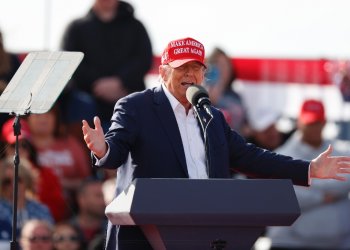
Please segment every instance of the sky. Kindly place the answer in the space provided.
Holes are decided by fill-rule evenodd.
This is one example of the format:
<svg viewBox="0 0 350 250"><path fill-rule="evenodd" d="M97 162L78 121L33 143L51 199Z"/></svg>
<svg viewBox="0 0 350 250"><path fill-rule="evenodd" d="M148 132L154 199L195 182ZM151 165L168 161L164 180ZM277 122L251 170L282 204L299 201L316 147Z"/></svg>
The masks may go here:
<svg viewBox="0 0 350 250"><path fill-rule="evenodd" d="M128 0L135 7L135 16L143 22L151 38L154 54L159 55L169 40L190 36L202 42L205 46L208 53L217 46L225 50L229 55L239 57L296 58L330 58L335 59L350 58L350 33L348 15L350 0L194 0ZM14 52L25 52L41 50L59 50L60 41L66 25L72 20L85 14L91 6L93 0L0 0L0 27L5 37L5 45L8 50Z"/></svg>

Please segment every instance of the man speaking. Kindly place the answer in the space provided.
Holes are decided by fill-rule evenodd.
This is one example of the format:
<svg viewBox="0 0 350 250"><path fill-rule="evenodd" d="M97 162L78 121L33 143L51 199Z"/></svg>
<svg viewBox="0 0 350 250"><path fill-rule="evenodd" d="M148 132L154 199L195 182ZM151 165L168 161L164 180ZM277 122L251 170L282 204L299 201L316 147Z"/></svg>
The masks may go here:
<svg viewBox="0 0 350 250"><path fill-rule="evenodd" d="M154 88L131 94L121 99L116 103L108 132L104 135L99 118L94 118L95 128L91 128L85 120L82 128L87 147L92 151L95 167L102 168L118 169L117 180L117 195L130 184L134 178L191 178L196 179L219 178L231 178L229 166L234 166L235 170L253 178L264 178L291 179L294 185L310 185L310 178L327 178L341 180L346 178L339 174L350 173L350 157L331 157L332 146L312 161L298 160L262 149L248 143L226 123L224 116L219 110L209 105L207 98L202 89L194 89L192 94L186 91L194 85L201 85L206 71L204 45L192 38L184 38L169 42L163 53L159 70L161 84ZM106 249L111 250L152 249L142 232L137 226L118 226L110 224L107 232Z"/></svg>

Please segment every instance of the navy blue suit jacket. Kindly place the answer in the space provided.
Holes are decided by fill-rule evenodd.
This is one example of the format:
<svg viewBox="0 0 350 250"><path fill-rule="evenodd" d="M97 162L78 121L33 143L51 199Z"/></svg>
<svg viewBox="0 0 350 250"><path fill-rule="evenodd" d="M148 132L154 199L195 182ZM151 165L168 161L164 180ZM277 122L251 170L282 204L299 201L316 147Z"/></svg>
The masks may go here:
<svg viewBox="0 0 350 250"><path fill-rule="evenodd" d="M98 163L96 167L117 168L121 166L131 157L127 168L132 168L132 178L189 178L180 133L174 113L168 100L161 86L129 95L116 103L112 119L112 124L106 135L106 141L109 146L109 154ZM281 155L259 148L252 144L247 143L241 136L230 128L221 112L213 107L211 109L214 117L207 129L208 154L210 165L209 178L231 178L231 168L253 178L262 178L291 179L294 184L301 185L308 185L308 177L309 162ZM114 239L108 249L116 249ZM119 250L134 248L120 247ZM121 231L119 231L119 241L121 241ZM115 237L111 234L107 241ZM124 176L118 176L121 181ZM120 186L118 190L118 194L121 190Z"/></svg>

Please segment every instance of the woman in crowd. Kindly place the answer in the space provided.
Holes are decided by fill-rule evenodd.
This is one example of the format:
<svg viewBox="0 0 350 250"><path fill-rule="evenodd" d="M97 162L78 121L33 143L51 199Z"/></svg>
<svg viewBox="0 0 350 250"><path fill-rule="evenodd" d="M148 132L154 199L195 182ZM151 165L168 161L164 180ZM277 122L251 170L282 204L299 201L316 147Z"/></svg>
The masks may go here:
<svg viewBox="0 0 350 250"><path fill-rule="evenodd" d="M78 230L72 225L68 223L59 223L54 227L53 238L54 250L82 250L84 249L82 241L82 237L79 234Z"/></svg>
<svg viewBox="0 0 350 250"><path fill-rule="evenodd" d="M29 127L25 119L20 120L21 126L21 134L19 137L19 144L18 142L20 160L24 159L30 162L25 165L32 174L36 176L36 180L34 184L35 193L34 194L38 200L48 206L49 209L56 222L58 222L68 218L68 207L65 202L63 194L63 190L60 182L57 176L52 169L38 165L37 158L37 153L35 148L31 142L31 137ZM7 157L10 158L14 156L15 152L15 143L16 139L13 130L13 124L14 120L13 118L5 122L6 123L2 126L1 135L1 139L4 144L3 158Z"/></svg>
<svg viewBox="0 0 350 250"><path fill-rule="evenodd" d="M35 178L29 170L29 166L24 166L29 163L23 159L18 167L18 188L17 207L17 233L20 233L20 230L27 221L31 219L39 219L44 220L50 223L54 222L49 209L43 204L33 199L33 193L35 193ZM14 171L13 160L11 159L4 159L0 161L0 222L1 220L0 229L1 233L10 236L12 232L7 232L5 231L12 228L13 198L14 199L13 195Z"/></svg>
<svg viewBox="0 0 350 250"><path fill-rule="evenodd" d="M31 134L31 140L37 151L38 157L38 162L39 166L51 168L55 172L59 179L63 188L65 196L68 200L68 204L74 204L76 191L82 180L91 175L91 167L89 161L89 157L84 148L76 138L61 130L63 125L61 122L59 110L57 106L54 106L51 110L43 114L32 114L27 118Z"/></svg>

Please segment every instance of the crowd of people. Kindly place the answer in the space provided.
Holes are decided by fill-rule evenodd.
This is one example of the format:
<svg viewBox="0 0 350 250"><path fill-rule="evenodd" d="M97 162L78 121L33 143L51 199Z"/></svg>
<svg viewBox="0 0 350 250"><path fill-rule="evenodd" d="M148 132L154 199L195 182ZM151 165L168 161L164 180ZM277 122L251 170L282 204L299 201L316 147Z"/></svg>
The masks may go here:
<svg viewBox="0 0 350 250"><path fill-rule="evenodd" d="M135 18L133 7L127 2L116 0L95 0L86 16L73 20L67 27L62 37L61 49L68 51L80 51L84 53L84 59L52 108L45 114L32 114L20 117L21 131L17 145L19 149L18 209L17 235L19 239L19 247L24 250L43 249L63 249L67 250L90 249L102 249L104 244L106 223L105 208L114 195L115 171L96 171L91 167L90 154L86 146L82 144L83 140L81 125L82 119L90 120L97 115L102 119L105 129L107 129L115 101L128 94L145 89L144 76L150 70L153 60L151 43L147 32L143 24ZM13 127L15 118L3 112L0 116L1 139L0 182L0 243L1 249L10 249L10 242L12 235L12 212L14 173L13 169L16 139ZM4 90L20 66L19 56L6 51L2 36L0 36L0 93Z"/></svg>
<svg viewBox="0 0 350 250"><path fill-rule="evenodd" d="M170 151L173 146L162 143L166 133L172 133L174 128L168 116L166 122L169 126L166 131L155 122L144 122L143 118L148 114L153 117L153 110L148 102L152 97L151 91L142 94L128 95L147 89L143 78L151 68L153 61L152 46L147 32L143 24L135 18L133 8L129 3L118 0L95 0L87 15L71 22L62 36L62 50L81 51L86 56L52 108L46 113L20 117L21 129L17 146L13 128L15 118L7 114L0 114L0 249L9 249L12 231L12 211L14 174L13 156L18 145L20 160L18 178L18 221L16 226L21 250L72 250L115 249L117 243L111 234L117 235L119 230L108 224L104 211L106 206L114 198L116 187L118 192L127 185L122 168L116 170L115 165L132 164L136 177L208 178L213 177L236 178L240 171L239 178L263 177L272 173L258 172L249 166L255 158L265 160L266 167L271 161L278 165L288 160L288 164L304 166L327 150L329 144L334 144L333 155L349 155L348 148L323 138L322 132L327 122L327 115L322 101L312 99L304 101L294 128L290 133L282 133L277 129L278 115L261 109L261 120L251 121L242 99L234 86L237 76L229 55L221 48L215 48L211 54L205 57L201 43L191 38L183 40L192 44L198 53L196 58L177 58L169 44L162 56L159 89L153 89L166 94L153 101L161 105L168 97L176 117L172 120L179 125L179 140L173 138L174 142L183 144L184 156L168 154L150 159L146 164L144 157ZM350 203L348 198L350 183L334 180L314 180L310 187L294 186L302 213L300 217L292 227L272 227L266 229L266 235L271 241L271 249L350 249ZM215 170L214 166L208 171L206 164L201 164L206 148L194 147L183 137L192 134L195 142L201 142L201 132L194 127L195 116L186 120L186 115L192 112L183 93L192 83L204 85L212 103L221 113L214 112L216 125L226 122L219 130L228 132L217 139L225 140L231 128L236 145L230 145L228 150L254 150L260 156L250 155L250 159L244 159L248 166L241 167L243 161L236 156L223 164L229 164L230 172L222 168ZM21 64L17 55L7 52L0 32L0 93L4 90ZM272 151L301 160L291 162L289 158L272 159L275 155ZM308 185L307 180L293 175L294 184ZM210 151L222 160L226 159L225 150L221 151ZM156 169L157 166L164 166L164 160L173 162L168 169ZM189 168L185 171L177 168L178 162ZM138 114L132 110L143 107L144 114ZM138 164L145 166L146 171L135 168ZM138 239L140 232L136 231L131 234ZM144 148L143 142L149 142L153 144ZM177 83L184 75L187 81ZM160 115L169 116L164 109ZM216 139L212 143L222 146Z"/></svg>

